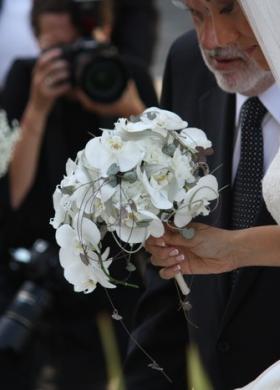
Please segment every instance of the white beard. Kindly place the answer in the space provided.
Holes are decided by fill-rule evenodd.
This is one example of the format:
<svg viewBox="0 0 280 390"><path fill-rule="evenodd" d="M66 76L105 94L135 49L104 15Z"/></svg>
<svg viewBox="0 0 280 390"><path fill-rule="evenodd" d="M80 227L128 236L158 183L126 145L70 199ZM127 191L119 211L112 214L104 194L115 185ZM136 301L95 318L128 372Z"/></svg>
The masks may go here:
<svg viewBox="0 0 280 390"><path fill-rule="evenodd" d="M212 73L213 73L220 88L229 93L238 93L249 96L254 96L259 94L267 89L274 83L274 79L272 73L261 68L254 59L244 54L240 49L232 48L216 49L225 54L224 58L238 57L242 58L244 62L244 66L237 70L230 72L224 72L216 70L211 64L209 60L209 52L200 47L201 53L206 65Z"/></svg>

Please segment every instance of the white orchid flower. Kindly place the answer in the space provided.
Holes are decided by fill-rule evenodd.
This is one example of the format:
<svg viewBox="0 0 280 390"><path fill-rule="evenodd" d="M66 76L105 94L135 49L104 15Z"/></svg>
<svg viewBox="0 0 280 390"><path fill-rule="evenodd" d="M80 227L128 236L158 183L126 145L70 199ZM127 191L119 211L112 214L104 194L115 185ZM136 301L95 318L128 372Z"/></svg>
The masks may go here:
<svg viewBox="0 0 280 390"><path fill-rule="evenodd" d="M100 265L97 254L93 252L89 252L87 258L89 264L85 264L78 255L71 250L71 248L61 248L59 254L60 263L64 269L64 275L67 281L74 285L74 291L79 292L90 293L96 288L98 283L106 288L115 288L116 286L109 282L109 277L105 274L108 272L108 268L111 264L112 260L111 259L107 259L109 251L109 247L102 255L102 261L103 267L106 271L106 273L103 270Z"/></svg>
<svg viewBox="0 0 280 390"><path fill-rule="evenodd" d="M128 120L129 119L121 118L116 122L115 126L115 130L116 130L122 134L123 132L134 133L140 133L146 131L151 130L150 123L147 121L142 121L142 115L141 117L140 115L139 120L133 122Z"/></svg>
<svg viewBox="0 0 280 390"><path fill-rule="evenodd" d="M6 112L0 109L0 178L7 172L9 163L12 157L14 149L16 143L20 137L19 125L15 120L10 128L6 113Z"/></svg>
<svg viewBox="0 0 280 390"><path fill-rule="evenodd" d="M163 210L172 209L173 205L168 198L168 189L163 189L159 190L158 188L153 187L153 186L150 182L145 171L142 172L140 167L137 167L137 174L139 179L142 183L145 189L150 196L151 197L151 201L156 208Z"/></svg>
<svg viewBox="0 0 280 390"><path fill-rule="evenodd" d="M116 126L116 130L125 131L129 133L133 133L144 132L149 130L158 133L165 138L170 130L181 130L187 127L188 123L182 120L179 116L172 112L160 109L156 107L150 107L143 112L135 121L130 121L122 118L117 122Z"/></svg>
<svg viewBox="0 0 280 390"><path fill-rule="evenodd" d="M101 268L100 264L98 264L98 260L99 250L98 246L101 239L101 234L95 223L83 216L80 228L77 214L74 223L76 227L75 230L72 226L65 224L58 228L56 232L56 240L61 249L59 255L61 265L63 266L66 279L75 286L75 291L85 291L90 292L95 288L97 283L99 283L106 287L112 288L116 286L110 284L108 277ZM107 269L111 263L109 260L108 263L105 262L104 268ZM107 259L107 251L101 259ZM86 258L83 263L82 258Z"/></svg>
<svg viewBox="0 0 280 390"><path fill-rule="evenodd" d="M137 244L144 243L147 238L151 235L155 237L161 237L164 233L164 226L161 220L157 216L150 212L146 210L139 210L136 212L130 211L127 215L127 217L122 219L120 225L114 227L114 229L119 238L124 242L131 244ZM138 227L137 222L141 226L141 222L148 226Z"/></svg>
<svg viewBox="0 0 280 390"><path fill-rule="evenodd" d="M168 131L172 130L176 131L184 129L188 126L188 123L180 118L178 115L172 112L154 107L150 107L144 111L143 115L146 121L151 121L149 122L153 124L153 129L164 129Z"/></svg>
<svg viewBox="0 0 280 390"><path fill-rule="evenodd" d="M208 139L206 135L201 129L195 128L186 128L179 133L178 136L183 144L187 147L194 152L197 152L197 148L201 147L199 148L207 149L212 147L212 143Z"/></svg>
<svg viewBox="0 0 280 390"><path fill-rule="evenodd" d="M77 164L77 163L70 159L68 159L66 165L66 174L61 182L61 186L62 188L71 187L75 187L79 184L84 184L89 182L90 181L85 169L85 168Z"/></svg>
<svg viewBox="0 0 280 390"><path fill-rule="evenodd" d="M134 168L138 163L142 161L145 151L138 145L130 141L125 142L118 136L109 134L104 131L102 137L96 137L87 144L85 152L87 159L92 166L100 170L102 176L104 177L108 176L108 170L114 163L118 166L121 172L125 172Z"/></svg>
<svg viewBox="0 0 280 390"><path fill-rule="evenodd" d="M148 146L147 144L144 160L147 164L167 166L171 161L171 157L162 152L162 146L157 143L153 143L149 142Z"/></svg>
<svg viewBox="0 0 280 390"><path fill-rule="evenodd" d="M195 177L193 176L194 164L193 162L190 154L185 154L181 153L181 151L179 147L175 149L175 152L173 158L172 158L170 166L173 171L177 181L179 188L182 188L185 184L186 182L191 184L195 182Z"/></svg>
<svg viewBox="0 0 280 390"><path fill-rule="evenodd" d="M186 192L185 190L181 190L178 194L175 200L178 202L178 208L175 213L174 222L177 227L183 227L190 223L193 218L199 215L208 215L210 211L208 207L211 201L218 198L218 183L216 178L212 175L207 175L201 178L200 178L196 185Z"/></svg>
<svg viewBox="0 0 280 390"><path fill-rule="evenodd" d="M61 188L57 187L53 195L53 204L55 212L55 217L50 220L50 224L56 229L61 225L65 223L67 214L70 210L72 205L71 198L70 196L62 193Z"/></svg>

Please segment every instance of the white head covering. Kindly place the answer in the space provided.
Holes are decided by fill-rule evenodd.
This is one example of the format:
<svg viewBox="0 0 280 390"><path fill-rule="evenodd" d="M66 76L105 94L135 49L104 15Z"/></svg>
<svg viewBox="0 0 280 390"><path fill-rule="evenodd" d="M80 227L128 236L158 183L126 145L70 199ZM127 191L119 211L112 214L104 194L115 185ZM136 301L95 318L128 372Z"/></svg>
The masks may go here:
<svg viewBox="0 0 280 390"><path fill-rule="evenodd" d="M273 365L271 366L258 377L257 379L241 389L235 389L238 390L279 390L280 386L280 360Z"/></svg>
<svg viewBox="0 0 280 390"><path fill-rule="evenodd" d="M280 0L239 0L240 3L255 34L277 82L280 86Z"/></svg>

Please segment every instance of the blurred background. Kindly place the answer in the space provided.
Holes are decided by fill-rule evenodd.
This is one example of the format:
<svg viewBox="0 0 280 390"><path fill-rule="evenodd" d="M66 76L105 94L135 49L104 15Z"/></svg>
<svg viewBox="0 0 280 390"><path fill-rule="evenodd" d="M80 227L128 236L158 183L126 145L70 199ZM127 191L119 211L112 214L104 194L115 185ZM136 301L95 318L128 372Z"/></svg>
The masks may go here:
<svg viewBox="0 0 280 390"><path fill-rule="evenodd" d="M153 74L155 78L159 78L162 76L166 57L171 44L176 38L188 30L192 28L192 24L190 15L186 12L176 7L172 4L171 0L157 0L156 2L159 12L159 30L157 47L155 53L154 63L153 68Z"/></svg>

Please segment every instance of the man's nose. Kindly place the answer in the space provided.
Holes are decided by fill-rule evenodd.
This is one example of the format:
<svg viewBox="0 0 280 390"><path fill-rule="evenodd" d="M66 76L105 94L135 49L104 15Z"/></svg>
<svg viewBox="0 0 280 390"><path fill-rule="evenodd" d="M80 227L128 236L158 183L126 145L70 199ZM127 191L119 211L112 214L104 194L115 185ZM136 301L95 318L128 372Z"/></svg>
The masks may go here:
<svg viewBox="0 0 280 390"><path fill-rule="evenodd" d="M205 22L204 27L200 35L200 42L203 48L210 50L219 47L226 47L236 43L239 38L239 32L234 22L229 17L224 15L217 14L215 15L209 15Z"/></svg>

